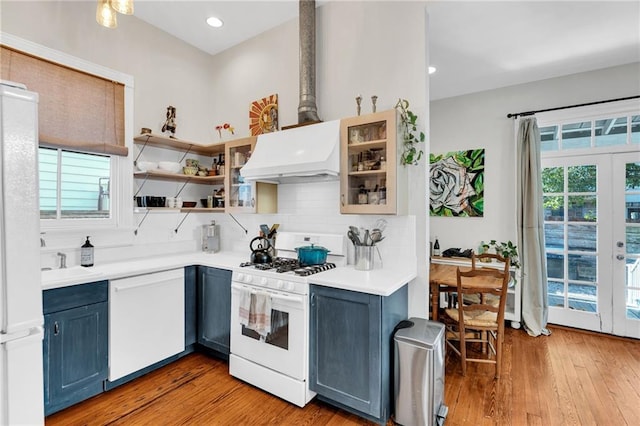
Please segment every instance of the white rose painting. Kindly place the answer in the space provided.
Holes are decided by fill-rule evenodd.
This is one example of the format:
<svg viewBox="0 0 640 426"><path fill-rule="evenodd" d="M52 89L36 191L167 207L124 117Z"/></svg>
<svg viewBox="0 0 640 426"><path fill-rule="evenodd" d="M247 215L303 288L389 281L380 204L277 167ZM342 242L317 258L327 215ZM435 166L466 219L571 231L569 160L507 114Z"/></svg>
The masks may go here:
<svg viewBox="0 0 640 426"><path fill-rule="evenodd" d="M430 216L459 217L482 217L484 210L484 163L485 149L476 149L465 151L459 151L438 155L430 154Z"/></svg>

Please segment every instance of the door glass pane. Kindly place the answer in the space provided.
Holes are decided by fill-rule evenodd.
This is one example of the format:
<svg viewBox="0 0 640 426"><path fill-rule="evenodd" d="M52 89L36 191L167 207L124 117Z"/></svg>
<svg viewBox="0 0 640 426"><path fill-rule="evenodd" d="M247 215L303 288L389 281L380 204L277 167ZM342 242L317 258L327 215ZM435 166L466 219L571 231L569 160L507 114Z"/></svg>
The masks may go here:
<svg viewBox="0 0 640 426"><path fill-rule="evenodd" d="M600 147L604 146L625 145L627 141L627 117L621 117L617 118L612 118L595 121L595 145Z"/></svg>
<svg viewBox="0 0 640 426"><path fill-rule="evenodd" d="M547 253L547 276L551 278L564 279L564 255L557 253Z"/></svg>
<svg viewBox="0 0 640 426"><path fill-rule="evenodd" d="M594 256L568 254L568 271L569 279L592 282L596 282L596 257Z"/></svg>
<svg viewBox="0 0 640 426"><path fill-rule="evenodd" d="M545 247L547 250L551 249L560 250L564 249L564 224L552 224L548 223L544 225L545 237Z"/></svg>
<svg viewBox="0 0 640 426"><path fill-rule="evenodd" d="M272 308L271 315L271 331L264 339L265 343L277 346L288 351L289 318L289 314ZM261 335L252 329L243 325L242 326L242 335L257 340L261 340Z"/></svg>
<svg viewBox="0 0 640 426"><path fill-rule="evenodd" d="M568 196L568 221L591 222L595 222L597 218L596 197L594 196L575 195L573 196Z"/></svg>
<svg viewBox="0 0 640 426"><path fill-rule="evenodd" d="M266 343L288 350L289 318L289 313L273 309L271 317L271 332L267 336L265 340Z"/></svg>
<svg viewBox="0 0 640 426"><path fill-rule="evenodd" d="M544 210L544 221L564 221L564 196L543 196Z"/></svg>
<svg viewBox="0 0 640 426"><path fill-rule="evenodd" d="M569 224L567 231L568 236L567 240L568 246L568 250L573 251L582 251L595 252L597 243L596 236L597 238L597 229L596 225L587 225Z"/></svg>
<svg viewBox="0 0 640 426"><path fill-rule="evenodd" d="M542 170L542 175L543 193L564 193L564 167L547 167Z"/></svg>
<svg viewBox="0 0 640 426"><path fill-rule="evenodd" d="M586 148L590 147L591 135L591 121L585 121L585 122L566 124L562 126L562 145L563 149Z"/></svg>
<svg viewBox="0 0 640 426"><path fill-rule="evenodd" d="M626 317L630 319L640 320L640 258L627 258L626 267ZM636 251L634 252L637 254L640 252Z"/></svg>
<svg viewBox="0 0 640 426"><path fill-rule="evenodd" d="M541 151L557 151L559 146L558 141L558 126L553 126L543 127L539 129L540 133L541 145Z"/></svg>
<svg viewBox="0 0 640 426"><path fill-rule="evenodd" d="M589 312L597 312L597 291L595 286L582 284L569 284L568 288L569 292L568 297L568 305L570 309L572 309Z"/></svg>
<svg viewBox="0 0 640 426"><path fill-rule="evenodd" d="M597 169L595 165L582 165L580 166L572 166L568 167L568 191L573 193L577 192L581 193L588 192L592 192L596 191L597 185L596 178L597 180Z"/></svg>
<svg viewBox="0 0 640 426"><path fill-rule="evenodd" d="M640 143L640 115L636 115L631 117L631 142L634 143Z"/></svg>
<svg viewBox="0 0 640 426"><path fill-rule="evenodd" d="M548 305L551 307L564 307L564 283L562 282L548 280Z"/></svg>
<svg viewBox="0 0 640 426"><path fill-rule="evenodd" d="M626 226L626 251L627 255L640 255L640 227L636 226Z"/></svg>

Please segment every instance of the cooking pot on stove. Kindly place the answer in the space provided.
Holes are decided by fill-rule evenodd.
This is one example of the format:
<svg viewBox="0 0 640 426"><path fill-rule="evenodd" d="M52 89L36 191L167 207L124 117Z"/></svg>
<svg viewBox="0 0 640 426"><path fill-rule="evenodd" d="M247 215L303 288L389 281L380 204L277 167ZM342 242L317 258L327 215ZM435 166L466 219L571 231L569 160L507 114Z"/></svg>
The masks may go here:
<svg viewBox="0 0 640 426"><path fill-rule="evenodd" d="M303 266L316 265L324 264L326 262L327 254L329 250L323 247L311 244L311 246L307 246L295 248L298 255L298 260Z"/></svg>
<svg viewBox="0 0 640 426"><path fill-rule="evenodd" d="M270 247L270 243L266 238L260 237L255 237L250 243L250 248L252 251L251 257L250 259L252 263L260 264L269 263L272 261L272 258L268 251ZM254 247L254 243L256 243L255 249Z"/></svg>

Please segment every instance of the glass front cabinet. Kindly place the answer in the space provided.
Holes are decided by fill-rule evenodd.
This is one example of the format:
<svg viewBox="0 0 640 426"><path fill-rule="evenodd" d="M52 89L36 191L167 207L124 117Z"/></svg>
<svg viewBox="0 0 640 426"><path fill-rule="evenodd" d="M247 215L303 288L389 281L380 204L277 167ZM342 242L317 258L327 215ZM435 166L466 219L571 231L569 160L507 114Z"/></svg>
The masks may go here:
<svg viewBox="0 0 640 426"><path fill-rule="evenodd" d="M241 175L240 170L250 158L255 146L257 139L256 137L248 137L231 141L226 143L225 155L225 166L227 189L226 212L235 213L277 213L277 185L266 183L245 181Z"/></svg>
<svg viewBox="0 0 640 426"><path fill-rule="evenodd" d="M340 173L341 179L340 212L344 214L406 214L406 170L400 165L397 142L396 110L387 111L348 118L341 121L341 162Z"/></svg>

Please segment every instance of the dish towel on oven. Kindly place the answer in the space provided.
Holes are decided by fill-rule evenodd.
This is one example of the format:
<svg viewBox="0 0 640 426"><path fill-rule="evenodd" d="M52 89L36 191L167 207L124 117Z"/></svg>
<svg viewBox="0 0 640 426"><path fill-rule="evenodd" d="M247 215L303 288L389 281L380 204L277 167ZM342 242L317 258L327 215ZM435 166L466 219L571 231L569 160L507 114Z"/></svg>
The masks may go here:
<svg viewBox="0 0 640 426"><path fill-rule="evenodd" d="M239 289L239 314L240 324L245 326L249 325L250 312L251 306L251 290L245 289Z"/></svg>
<svg viewBox="0 0 640 426"><path fill-rule="evenodd" d="M258 292L251 294L251 303L250 307L248 328L252 329L262 336L265 336L271 332L271 298L269 294L265 292Z"/></svg>

